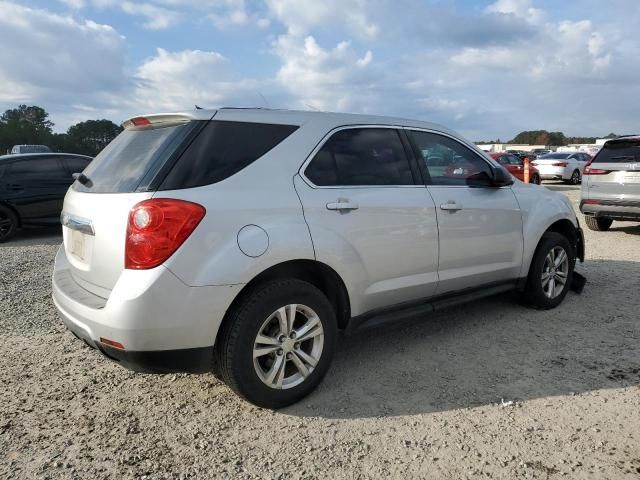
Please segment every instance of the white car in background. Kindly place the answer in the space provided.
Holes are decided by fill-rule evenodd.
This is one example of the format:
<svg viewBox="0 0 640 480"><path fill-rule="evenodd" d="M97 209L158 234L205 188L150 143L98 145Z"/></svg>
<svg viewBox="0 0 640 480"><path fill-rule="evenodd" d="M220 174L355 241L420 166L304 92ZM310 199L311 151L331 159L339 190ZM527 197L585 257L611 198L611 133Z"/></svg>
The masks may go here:
<svg viewBox="0 0 640 480"><path fill-rule="evenodd" d="M574 185L579 185L582 180L582 172L587 163L591 158L588 154L581 152L554 152L542 156L536 159L533 165L539 170L541 179L546 180L562 180L567 183Z"/></svg>

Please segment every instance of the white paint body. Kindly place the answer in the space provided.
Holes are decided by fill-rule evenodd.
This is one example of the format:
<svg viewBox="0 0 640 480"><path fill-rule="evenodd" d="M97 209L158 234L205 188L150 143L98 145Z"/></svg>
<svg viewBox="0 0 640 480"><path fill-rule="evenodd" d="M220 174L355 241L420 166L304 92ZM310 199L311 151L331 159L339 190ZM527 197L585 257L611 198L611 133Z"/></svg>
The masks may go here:
<svg viewBox="0 0 640 480"><path fill-rule="evenodd" d="M565 196L538 186L515 182L511 187L489 188L430 186L316 187L303 177L303 167L336 128L364 125L425 130L444 134L472 149L489 164L498 165L474 145L443 127L418 121L360 115L254 110L219 110L215 120L292 124L301 126L290 137L251 165L219 183L190 189L127 194L91 194L68 190L63 212L92 221L96 237L85 239L83 259L74 254L71 230L64 228L64 243L56 257L53 287L54 301L69 327L95 343L102 337L117 340L131 350L174 350L214 345L218 329L227 309L246 284L269 268L291 260L319 261L336 271L347 288L352 317L382 307L500 281L525 278L536 247L543 233L556 221L565 219L578 226L572 207ZM207 208L205 217L188 239L163 265L149 270L128 270L124 268L124 241L129 210L139 201L151 198L175 198L198 203ZM345 213L327 209L327 204L341 199L357 202L359 209ZM439 205L452 201L463 206L456 212L442 211ZM213 112L198 111L187 114L196 119L210 119Z"/></svg>

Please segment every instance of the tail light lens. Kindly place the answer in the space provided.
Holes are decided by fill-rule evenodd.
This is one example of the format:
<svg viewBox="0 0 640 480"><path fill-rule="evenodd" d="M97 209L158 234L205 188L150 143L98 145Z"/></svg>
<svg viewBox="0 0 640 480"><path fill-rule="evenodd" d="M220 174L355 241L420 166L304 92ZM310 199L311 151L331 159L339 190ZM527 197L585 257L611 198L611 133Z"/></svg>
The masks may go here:
<svg viewBox="0 0 640 480"><path fill-rule="evenodd" d="M569 164L566 162L556 162L552 164L552 166L559 167L565 167Z"/></svg>
<svg viewBox="0 0 640 480"><path fill-rule="evenodd" d="M148 269L153 268L161 264L169 258L191 234L203 218L206 212L204 207L195 203L174 199L150 199L136 204L130 211L128 221L125 248L125 269Z"/></svg>
<svg viewBox="0 0 640 480"><path fill-rule="evenodd" d="M583 170L583 175L605 175L611 172L609 171L611 170L607 170L595 168L591 167L593 160L590 160L585 166Z"/></svg>

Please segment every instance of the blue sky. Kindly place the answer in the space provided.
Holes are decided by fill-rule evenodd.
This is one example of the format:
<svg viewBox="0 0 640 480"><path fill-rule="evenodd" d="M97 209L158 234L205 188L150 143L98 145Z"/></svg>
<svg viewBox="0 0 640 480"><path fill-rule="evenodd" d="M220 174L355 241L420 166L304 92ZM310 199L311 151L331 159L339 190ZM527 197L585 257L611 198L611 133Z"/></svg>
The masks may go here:
<svg viewBox="0 0 640 480"><path fill-rule="evenodd" d="M108 118L117 122L139 113L190 109L194 106L263 106L388 114L439 122L474 139L512 138L518 131L533 129L561 130L572 136L638 132L640 62L636 61L640 40L636 33L640 18L639 0L596 0L400 0L58 0L0 1L0 110L24 103L46 107L58 131L87 118Z"/></svg>

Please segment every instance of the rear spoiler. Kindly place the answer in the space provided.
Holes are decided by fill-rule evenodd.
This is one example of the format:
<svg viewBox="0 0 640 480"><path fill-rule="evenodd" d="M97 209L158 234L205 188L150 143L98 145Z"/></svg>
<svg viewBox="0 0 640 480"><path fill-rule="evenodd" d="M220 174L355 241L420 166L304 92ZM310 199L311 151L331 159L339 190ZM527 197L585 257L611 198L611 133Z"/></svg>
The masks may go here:
<svg viewBox="0 0 640 480"><path fill-rule="evenodd" d="M151 114L153 115L148 115L133 117L124 121L122 124L122 128L128 129L136 127L153 126L166 126L187 123L193 119L189 117L190 116L177 114Z"/></svg>

